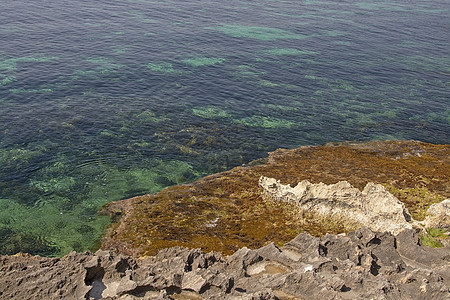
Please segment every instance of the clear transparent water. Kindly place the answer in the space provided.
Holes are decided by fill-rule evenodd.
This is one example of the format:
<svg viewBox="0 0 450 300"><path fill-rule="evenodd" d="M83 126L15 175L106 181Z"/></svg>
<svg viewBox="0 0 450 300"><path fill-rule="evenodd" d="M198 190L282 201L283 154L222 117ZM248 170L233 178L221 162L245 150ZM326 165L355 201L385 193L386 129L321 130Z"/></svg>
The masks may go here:
<svg viewBox="0 0 450 300"><path fill-rule="evenodd" d="M266 152L279 148L346 140L415 139L436 143L448 143L450 128L449 90L450 74L450 3L446 1L271 1L148 1L144 0L82 1L41 1L5 0L0 6L0 253L24 251L46 255L63 255L71 250L84 251L95 244L109 220L96 214L97 209L106 202L158 191L167 186L188 182L207 174L224 170L264 156Z"/></svg>

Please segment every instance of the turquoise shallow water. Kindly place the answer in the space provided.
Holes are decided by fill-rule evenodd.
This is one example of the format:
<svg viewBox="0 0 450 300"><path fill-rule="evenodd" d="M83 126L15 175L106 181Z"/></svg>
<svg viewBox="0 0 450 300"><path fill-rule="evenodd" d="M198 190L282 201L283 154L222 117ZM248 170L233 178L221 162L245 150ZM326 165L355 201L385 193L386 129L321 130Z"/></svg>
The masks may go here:
<svg viewBox="0 0 450 300"><path fill-rule="evenodd" d="M204 175L224 170L264 156L266 152L282 147L295 147L332 141L386 139L415 139L436 143L448 143L450 128L450 22L448 1L274 1L148 1L144 0L82 1L39 1L5 0L0 6L0 251L9 254L22 251L46 255L63 255L71 250L84 251L94 246L109 220L96 214L97 209L106 202L158 191L168 186L192 181Z"/></svg>

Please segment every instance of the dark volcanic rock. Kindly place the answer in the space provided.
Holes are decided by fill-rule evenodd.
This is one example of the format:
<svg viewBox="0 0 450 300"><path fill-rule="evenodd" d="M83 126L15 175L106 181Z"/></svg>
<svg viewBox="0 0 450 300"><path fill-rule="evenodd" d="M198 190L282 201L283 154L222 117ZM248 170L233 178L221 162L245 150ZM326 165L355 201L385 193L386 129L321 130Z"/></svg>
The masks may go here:
<svg viewBox="0 0 450 300"><path fill-rule="evenodd" d="M137 259L107 251L98 251L94 253L72 253L62 258L47 258L26 255L0 256L0 299L290 299L450 299L449 276L450 252L448 248L437 249L421 246L417 234L410 229L397 236L386 233L374 232L365 227L346 235L326 235L319 239L305 233L300 235L279 249L273 243L255 250L244 248L227 257L215 252L205 253L198 249L175 247L162 250L155 256Z"/></svg>

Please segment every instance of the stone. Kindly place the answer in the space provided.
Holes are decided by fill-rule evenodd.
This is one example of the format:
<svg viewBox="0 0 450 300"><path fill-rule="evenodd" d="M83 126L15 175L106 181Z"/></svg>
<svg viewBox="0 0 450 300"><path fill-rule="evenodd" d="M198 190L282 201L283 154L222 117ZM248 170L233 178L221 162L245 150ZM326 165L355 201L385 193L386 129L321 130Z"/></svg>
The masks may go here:
<svg viewBox="0 0 450 300"><path fill-rule="evenodd" d="M248 265L249 266L262 260L261 256L255 251L247 248L243 247L230 256L228 260L228 269L230 269L230 274L234 277L238 277L245 276Z"/></svg>
<svg viewBox="0 0 450 300"><path fill-rule="evenodd" d="M420 241L418 232L411 230L407 230L396 236L396 249L399 254L407 265L416 268L432 269L441 266L450 265L450 252L449 247L437 248L433 248L433 251L429 251L429 247L422 246Z"/></svg>
<svg viewBox="0 0 450 300"><path fill-rule="evenodd" d="M282 248L283 252L288 254L293 260L301 260L305 261L312 257L318 257L319 255L320 243L320 239L312 236L308 233L301 233L296 237L292 240L285 244Z"/></svg>
<svg viewBox="0 0 450 300"><path fill-rule="evenodd" d="M73 253L61 258L48 258L21 254L13 256L0 256L0 299L107 299L111 300L164 299L316 299L448 299L450 295L450 248L435 249L421 245L416 230L405 230L396 236L386 232L375 232L365 227L344 235L325 235L318 239L308 234L300 234L281 248L271 244L255 250L243 247L227 258L215 252L205 253L198 249L175 247L162 250L156 255L137 260L131 257L109 251Z"/></svg>
<svg viewBox="0 0 450 300"><path fill-rule="evenodd" d="M193 272L189 272L184 275L182 285L182 289L191 290L196 292L199 293L206 284L207 282L203 277Z"/></svg>
<svg viewBox="0 0 450 300"><path fill-rule="evenodd" d="M450 231L450 199L447 199L441 202L433 204L428 208L424 222L425 226L429 228L436 228L443 229L448 232Z"/></svg>
<svg viewBox="0 0 450 300"><path fill-rule="evenodd" d="M367 226L371 229L377 231L385 231L397 234L406 229L412 229L412 225L409 222L412 218L404 204L386 190L386 188L380 184L368 183L362 192L355 188L349 183L345 181L341 181L335 184L326 185L325 183L313 184L306 180L301 181L293 188L288 185L284 185L275 179L261 176L259 180L259 185L262 189L264 198L270 201L280 201L289 203L294 205L298 208L300 217L302 213L314 213L320 216L338 220L343 220L351 226L356 227Z"/></svg>

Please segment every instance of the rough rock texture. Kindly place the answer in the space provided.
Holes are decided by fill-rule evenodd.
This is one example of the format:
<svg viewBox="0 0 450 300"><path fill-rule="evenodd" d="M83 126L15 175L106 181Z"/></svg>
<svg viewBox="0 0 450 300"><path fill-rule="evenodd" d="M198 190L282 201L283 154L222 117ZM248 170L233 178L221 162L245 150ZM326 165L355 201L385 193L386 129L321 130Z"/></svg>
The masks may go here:
<svg viewBox="0 0 450 300"><path fill-rule="evenodd" d="M313 212L323 216L329 216L338 221L353 222L361 227L365 224L373 230L382 232L387 231L393 234L397 234L406 229L412 229L410 222L411 216L403 203L390 193L381 184L368 183L362 192L346 181L341 181L335 184L327 185L323 183L313 184L306 180L301 181L293 188L289 185L283 185L275 179L261 176L259 182L259 186L263 189L264 197L269 200L282 201L296 205L300 213L305 212Z"/></svg>
<svg viewBox="0 0 450 300"><path fill-rule="evenodd" d="M242 247L259 248L271 240L277 245L287 242L303 231L319 236L328 233L348 232L352 228L347 228L338 222L306 215L300 220L297 214L292 212L292 205L273 204L263 200L258 182L260 176L276 178L283 184L296 184L302 180L307 179L313 183L333 184L344 179L356 188L361 190L370 182L381 184L404 204L415 220L423 220L428 207L450 197L450 145L435 145L414 141L375 141L367 143L349 143L329 144L322 146L307 146L292 150L280 149L270 153L267 160L206 177L190 184L168 188L156 194L142 196L109 204L104 210L109 216L121 219L110 228L103 241L103 249L116 249L122 253L137 256L154 255L161 249L174 246L182 246L190 248L201 248L205 251L219 251L225 254L231 254Z"/></svg>
<svg viewBox="0 0 450 300"><path fill-rule="evenodd" d="M443 229L448 232L450 229L450 199L447 199L439 203L432 204L429 208L426 213L426 217L424 221L425 226L431 228L438 228Z"/></svg>
<svg viewBox="0 0 450 300"><path fill-rule="evenodd" d="M450 299L450 248L436 249L421 246L417 234L412 230L407 230L396 236L386 233L376 233L365 227L346 235L326 235L319 239L306 233L302 233L279 249L272 243L256 250L242 248L227 258L218 252L205 253L200 250L177 247L162 250L155 256L137 260L108 251L100 250L95 253L72 253L62 258L46 258L21 255L0 257L0 299L235 299Z"/></svg>

